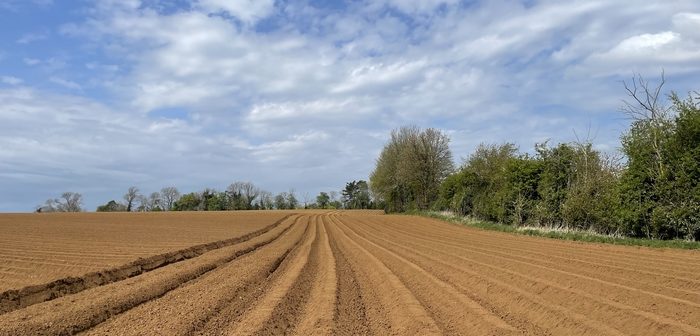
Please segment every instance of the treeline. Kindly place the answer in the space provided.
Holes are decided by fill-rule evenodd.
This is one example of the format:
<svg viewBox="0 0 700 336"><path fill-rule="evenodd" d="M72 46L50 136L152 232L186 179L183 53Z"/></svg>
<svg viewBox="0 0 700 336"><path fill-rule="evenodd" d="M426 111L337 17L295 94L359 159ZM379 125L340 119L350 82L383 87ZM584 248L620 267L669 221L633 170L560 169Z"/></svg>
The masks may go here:
<svg viewBox="0 0 700 336"><path fill-rule="evenodd" d="M336 191L320 192L313 200L305 193L300 201L294 189L274 195L256 186L250 182L234 182L223 191L207 188L201 191L181 194L176 187L166 187L158 191L144 194L135 186L129 188L120 201L112 200L103 205L97 207L96 212L141 212L164 211L216 211L294 209L302 208L309 209L366 209L372 207L368 184L364 180L348 182L340 194ZM47 200L44 204L36 208L36 212L84 212L82 194L73 192L65 192L59 198Z"/></svg>
<svg viewBox="0 0 700 336"><path fill-rule="evenodd" d="M622 137L622 161L596 150L589 140L552 145L545 143L535 145L534 154L521 153L513 143L481 145L453 172L446 135L433 129L402 128L394 132L381 154L370 179L372 191L388 211L423 210L450 210L458 214L506 224L571 228L633 237L700 240L700 94L694 93L683 99L673 92L669 97L670 107L664 107L659 96L661 86L652 89L642 78L635 78L632 86L625 86L633 103L625 104L625 110L632 120L631 127Z"/></svg>

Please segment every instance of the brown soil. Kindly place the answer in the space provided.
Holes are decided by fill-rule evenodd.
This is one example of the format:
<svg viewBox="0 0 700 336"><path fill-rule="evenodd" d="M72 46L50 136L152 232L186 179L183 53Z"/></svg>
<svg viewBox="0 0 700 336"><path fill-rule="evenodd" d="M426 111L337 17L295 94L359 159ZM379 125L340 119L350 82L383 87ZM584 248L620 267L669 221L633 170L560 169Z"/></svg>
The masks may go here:
<svg viewBox="0 0 700 336"><path fill-rule="evenodd" d="M267 223L221 246L130 276L0 314L0 335L199 335L442 335L700 335L700 255L697 251L663 250L561 241L478 230L417 217L380 215L370 212L313 212L292 214L271 212L248 216L266 215ZM268 214L278 214L277 221Z"/></svg>

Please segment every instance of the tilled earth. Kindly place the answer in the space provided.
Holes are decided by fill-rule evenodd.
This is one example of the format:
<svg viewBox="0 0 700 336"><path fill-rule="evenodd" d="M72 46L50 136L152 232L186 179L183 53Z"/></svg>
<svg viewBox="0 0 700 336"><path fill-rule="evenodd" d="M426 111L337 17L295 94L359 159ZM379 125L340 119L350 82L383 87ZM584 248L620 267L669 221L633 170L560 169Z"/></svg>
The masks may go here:
<svg viewBox="0 0 700 336"><path fill-rule="evenodd" d="M119 280L62 295L0 314L0 335L264 335L281 334L314 335L700 335L700 255L697 251L664 250L579 243L521 236L461 227L419 217L340 212L318 213L302 212L288 217L235 243L226 245Z"/></svg>

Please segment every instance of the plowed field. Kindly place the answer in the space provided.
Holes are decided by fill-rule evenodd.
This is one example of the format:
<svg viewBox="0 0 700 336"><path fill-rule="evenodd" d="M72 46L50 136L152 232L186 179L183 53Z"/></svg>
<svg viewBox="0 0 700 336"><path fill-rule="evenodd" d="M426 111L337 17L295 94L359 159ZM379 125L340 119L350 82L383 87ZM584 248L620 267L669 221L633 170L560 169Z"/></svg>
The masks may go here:
<svg viewBox="0 0 700 336"><path fill-rule="evenodd" d="M244 234L182 258L176 258L100 283L15 306L0 315L0 335L70 334L97 335L265 335L276 334L323 335L700 335L700 252L651 249L568 242L471 229L417 217L340 212L282 214L278 215ZM152 244L158 244L160 237L152 237Z"/></svg>

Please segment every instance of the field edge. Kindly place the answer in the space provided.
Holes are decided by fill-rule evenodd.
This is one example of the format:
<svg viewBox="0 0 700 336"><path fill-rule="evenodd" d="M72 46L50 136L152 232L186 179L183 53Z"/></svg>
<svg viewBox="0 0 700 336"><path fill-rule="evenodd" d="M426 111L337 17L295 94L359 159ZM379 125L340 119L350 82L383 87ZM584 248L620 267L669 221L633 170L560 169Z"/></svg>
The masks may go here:
<svg viewBox="0 0 700 336"><path fill-rule="evenodd" d="M521 235L555 239L573 241L628 246L636 246L662 249L667 248L672 249L695 250L700 250L700 242L681 240L658 240L634 238L616 237L590 233L583 231L572 231L564 232L546 228L539 229L531 228L521 228L499 223L479 220L453 215L446 215L438 212L430 211L411 211L404 213L397 213L398 215L411 216L416 216L440 220L451 224L491 231L495 231Z"/></svg>

